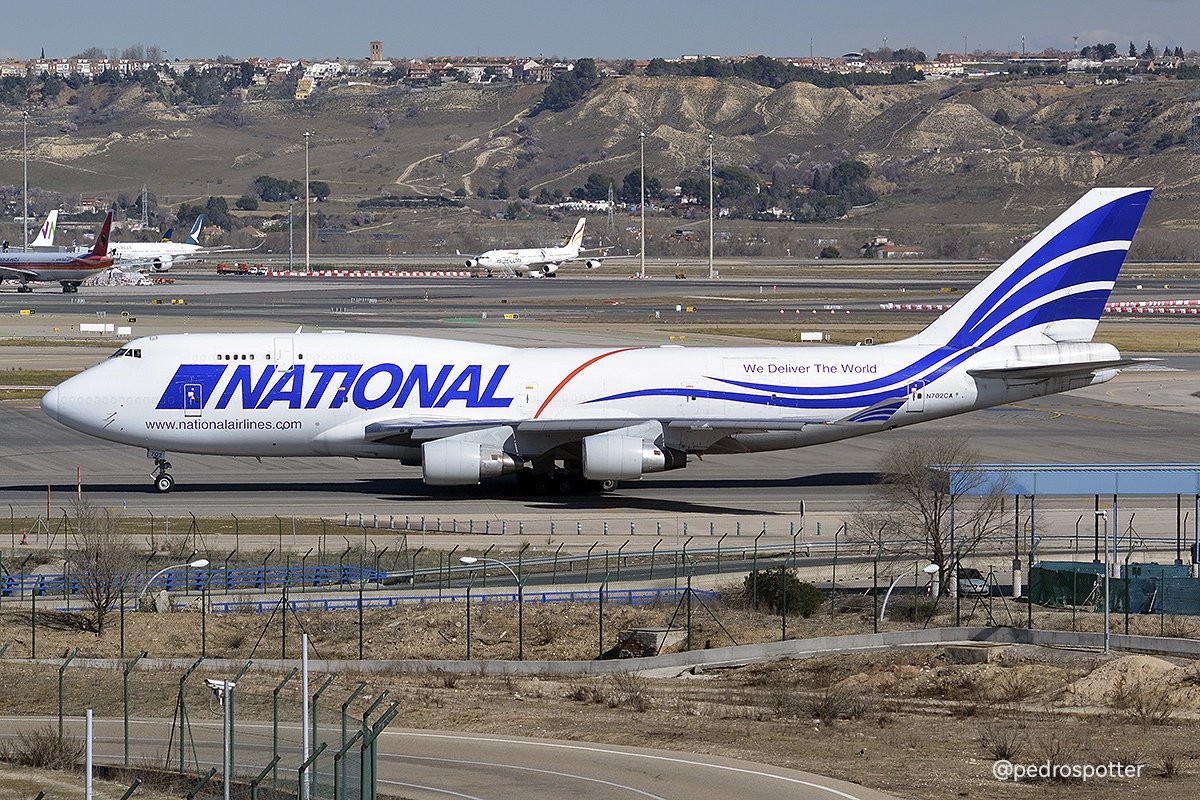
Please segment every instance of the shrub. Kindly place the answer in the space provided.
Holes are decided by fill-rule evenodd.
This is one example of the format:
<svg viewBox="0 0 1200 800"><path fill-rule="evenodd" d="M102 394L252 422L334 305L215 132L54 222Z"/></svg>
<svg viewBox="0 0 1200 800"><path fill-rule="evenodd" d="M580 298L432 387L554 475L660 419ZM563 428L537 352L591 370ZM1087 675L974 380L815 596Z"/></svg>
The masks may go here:
<svg viewBox="0 0 1200 800"><path fill-rule="evenodd" d="M14 740L4 744L0 751L0 759L21 766L43 769L62 770L72 770L77 768L84 755L84 744L73 737L60 736L52 726L47 725L33 730L18 732Z"/></svg>
<svg viewBox="0 0 1200 800"><path fill-rule="evenodd" d="M808 618L826 602L826 596L816 587L810 583L800 581L790 570L780 569L752 573L745 578L744 590L747 597L753 597L755 580L757 579L757 597L759 603L765 605L774 613L781 613L785 610L790 615L796 614Z"/></svg>

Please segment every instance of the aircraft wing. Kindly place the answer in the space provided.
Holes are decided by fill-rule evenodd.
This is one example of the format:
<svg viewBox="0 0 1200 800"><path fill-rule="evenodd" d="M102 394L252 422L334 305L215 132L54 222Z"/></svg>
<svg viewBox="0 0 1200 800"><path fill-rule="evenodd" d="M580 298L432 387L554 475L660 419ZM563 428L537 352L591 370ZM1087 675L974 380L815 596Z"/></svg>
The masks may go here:
<svg viewBox="0 0 1200 800"><path fill-rule="evenodd" d="M24 278L34 280L38 280L38 273L35 271L2 265L0 265L0 279L8 277Z"/></svg>
<svg viewBox="0 0 1200 800"><path fill-rule="evenodd" d="M671 446L700 452L722 439L740 433L768 431L798 431L813 425L824 424L822 420L804 420L722 419L718 421L701 419L654 419L642 417L625 418L505 420L477 421L381 421L368 425L363 432L365 441L407 446L414 446L450 436L508 426L518 436L538 437L543 448L577 442L584 437L650 422L660 422Z"/></svg>

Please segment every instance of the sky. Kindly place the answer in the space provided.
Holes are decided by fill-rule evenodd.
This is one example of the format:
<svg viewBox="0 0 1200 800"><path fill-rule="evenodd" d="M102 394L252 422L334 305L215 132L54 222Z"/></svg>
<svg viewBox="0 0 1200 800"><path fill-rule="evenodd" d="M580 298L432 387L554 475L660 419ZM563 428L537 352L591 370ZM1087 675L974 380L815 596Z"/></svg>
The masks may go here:
<svg viewBox="0 0 1200 800"><path fill-rule="evenodd" d="M59 0L53 3L19 2L6 9L0 41L0 57L29 59L45 51L47 57L70 57L90 47L122 49L138 43L164 48L168 59L225 55L317 59L366 57L370 39L382 39L386 58L419 58L437 55L492 55L627 58L675 57L686 54L808 56L833 56L862 49L917 47L933 58L937 52L962 52L965 35L968 50L1021 51L1023 36L1027 50L1071 49L1076 35L1080 44L1115 42L1123 51L1129 42L1200 50L1200 3L1195 0L982 0L722 0L522 0L513 3L494 0L198 0L122 0L118 4Z"/></svg>

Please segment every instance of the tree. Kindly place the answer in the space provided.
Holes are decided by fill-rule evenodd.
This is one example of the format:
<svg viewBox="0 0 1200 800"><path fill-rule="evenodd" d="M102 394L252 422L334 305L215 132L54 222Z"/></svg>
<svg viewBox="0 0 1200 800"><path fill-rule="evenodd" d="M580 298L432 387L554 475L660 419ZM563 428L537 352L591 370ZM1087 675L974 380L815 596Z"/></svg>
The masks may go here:
<svg viewBox="0 0 1200 800"><path fill-rule="evenodd" d="M497 199L506 200L510 197L510 192L504 180L501 178L495 189L494 194Z"/></svg>
<svg viewBox="0 0 1200 800"><path fill-rule="evenodd" d="M228 212L228 205L225 197L210 196L207 201L205 207L204 212L209 223L228 230L231 226L232 222Z"/></svg>
<svg viewBox="0 0 1200 800"><path fill-rule="evenodd" d="M965 438L942 435L919 436L902 442L885 453L879 465L879 482L869 510L858 515L854 522L855 535L869 542L878 554L899 559L925 559L939 567L940 574L945 575L952 562L969 556L985 540L1005 527L1003 498L1006 483L988 483L989 479L978 471L979 457Z"/></svg>
<svg viewBox="0 0 1200 800"><path fill-rule="evenodd" d="M312 198L318 202L325 202L329 197L331 193L331 188L328 182L322 181L309 181L309 191Z"/></svg>
<svg viewBox="0 0 1200 800"><path fill-rule="evenodd" d="M838 247L831 245L827 245L818 253L818 258L823 259L833 259L840 258L840 250Z"/></svg>
<svg viewBox="0 0 1200 800"><path fill-rule="evenodd" d="M87 500L79 499L73 505L74 528L73 548L68 554L67 559L74 577L78 582L80 595L89 608L82 616L85 629L103 635L106 617L121 601L126 592L132 589L133 578L137 575L140 564L129 540L120 530L122 519L119 511L107 508L102 509L92 506Z"/></svg>
<svg viewBox="0 0 1200 800"><path fill-rule="evenodd" d="M1134 58L1138 57L1138 52L1136 47L1132 41L1129 41L1128 52L1129 57Z"/></svg>
<svg viewBox="0 0 1200 800"><path fill-rule="evenodd" d="M1155 55L1155 51L1151 43L1148 39L1145 49L1141 52L1141 58L1146 59L1153 59Z"/></svg>
<svg viewBox="0 0 1200 800"><path fill-rule="evenodd" d="M620 192L621 198L627 202L640 203L639 196L641 182L641 169L635 169L624 177ZM651 200L661 194L661 184L657 178L647 175L645 179L645 192L647 200Z"/></svg>
<svg viewBox="0 0 1200 800"><path fill-rule="evenodd" d="M256 211L259 206L259 202L257 198L251 195L242 195L235 203L235 208L245 211Z"/></svg>
<svg viewBox="0 0 1200 800"><path fill-rule="evenodd" d="M608 199L608 195L610 188L615 186L615 182L613 178L599 173L591 173L585 182L583 188L583 194L586 199L596 201L604 201Z"/></svg>

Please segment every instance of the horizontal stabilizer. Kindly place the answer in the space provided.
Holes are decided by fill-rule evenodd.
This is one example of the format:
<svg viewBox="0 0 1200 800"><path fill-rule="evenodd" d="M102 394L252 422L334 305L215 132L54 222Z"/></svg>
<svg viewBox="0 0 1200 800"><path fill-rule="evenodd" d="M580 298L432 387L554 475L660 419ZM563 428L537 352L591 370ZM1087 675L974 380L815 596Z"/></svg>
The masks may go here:
<svg viewBox="0 0 1200 800"><path fill-rule="evenodd" d="M1101 371L1120 369L1141 363L1157 361L1159 359L1147 358L1120 358L1108 360L1043 365L969 369L968 374L975 378L1017 379L1027 380L1091 374Z"/></svg>

